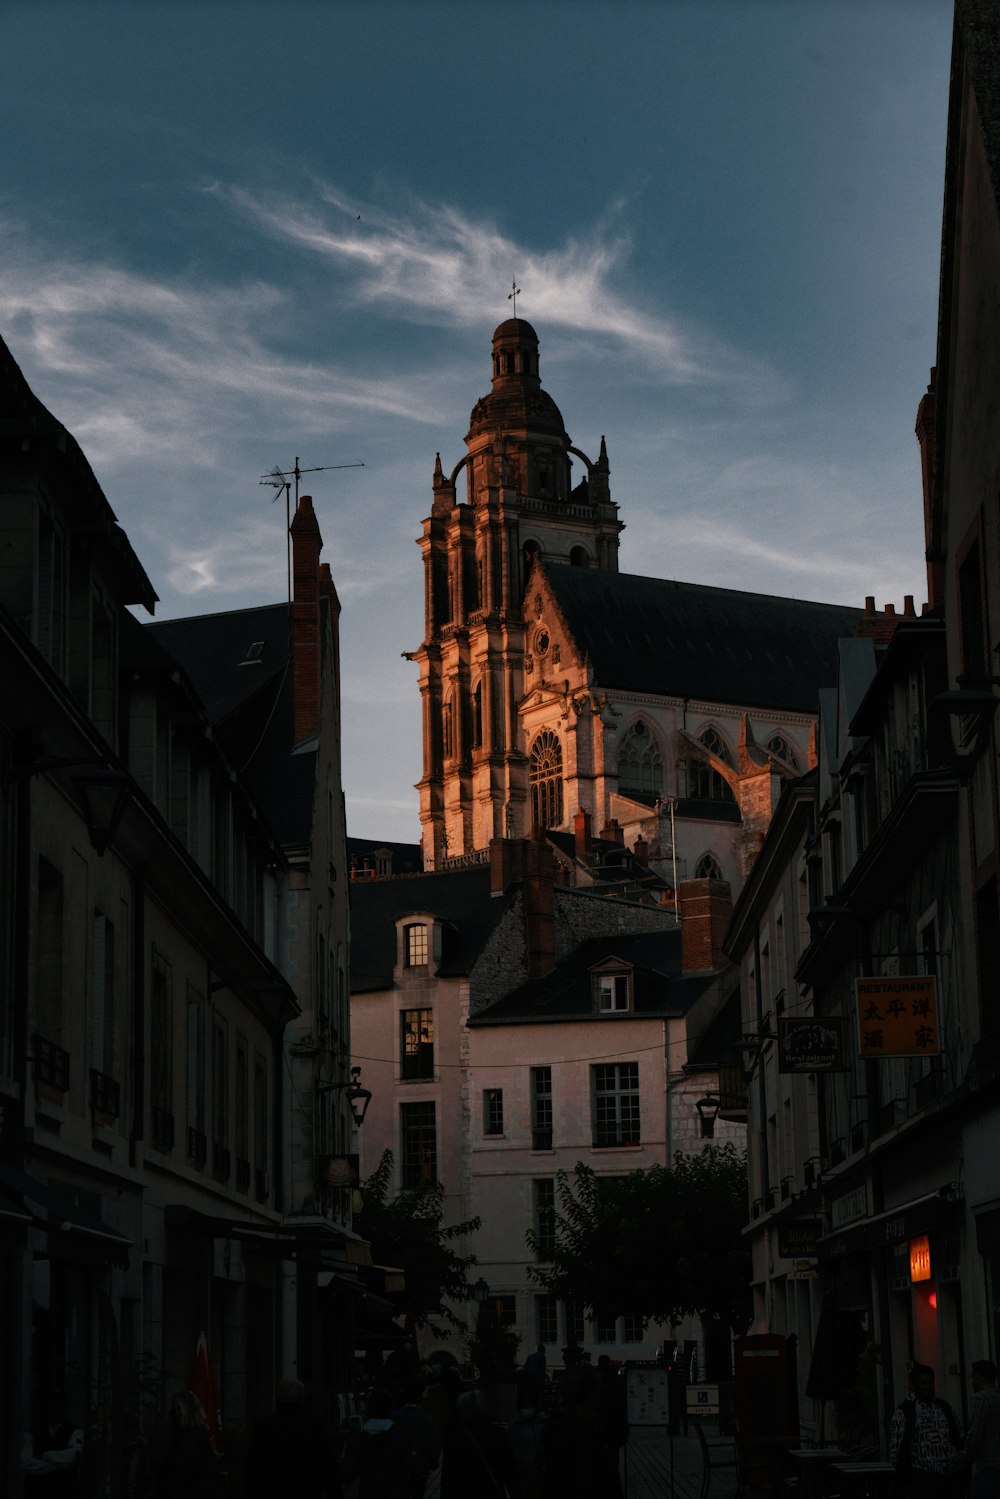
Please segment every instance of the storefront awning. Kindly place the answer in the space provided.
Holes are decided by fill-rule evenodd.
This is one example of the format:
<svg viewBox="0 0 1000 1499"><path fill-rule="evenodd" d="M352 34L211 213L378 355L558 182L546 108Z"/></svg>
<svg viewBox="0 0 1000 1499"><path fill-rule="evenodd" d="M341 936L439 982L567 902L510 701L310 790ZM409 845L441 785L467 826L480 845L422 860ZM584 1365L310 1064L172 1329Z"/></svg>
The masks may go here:
<svg viewBox="0 0 1000 1499"><path fill-rule="evenodd" d="M960 1189L950 1182L935 1191L852 1224L847 1225L817 1239L817 1253L820 1260L825 1261L894 1244L933 1230L954 1217L960 1202Z"/></svg>
<svg viewBox="0 0 1000 1499"><path fill-rule="evenodd" d="M112 1261L127 1266L131 1242L102 1221L77 1206L65 1193L16 1167L0 1163L0 1188L9 1202L8 1194L23 1199L29 1206L30 1220L52 1233L75 1236Z"/></svg>
<svg viewBox="0 0 1000 1499"><path fill-rule="evenodd" d="M312 1260L320 1267L335 1268L337 1264L368 1266L372 1263L369 1243L346 1227L320 1217L289 1218L270 1222L205 1214L182 1205L171 1204L166 1207L167 1230L186 1231L209 1239L224 1238L238 1241L280 1258Z"/></svg>

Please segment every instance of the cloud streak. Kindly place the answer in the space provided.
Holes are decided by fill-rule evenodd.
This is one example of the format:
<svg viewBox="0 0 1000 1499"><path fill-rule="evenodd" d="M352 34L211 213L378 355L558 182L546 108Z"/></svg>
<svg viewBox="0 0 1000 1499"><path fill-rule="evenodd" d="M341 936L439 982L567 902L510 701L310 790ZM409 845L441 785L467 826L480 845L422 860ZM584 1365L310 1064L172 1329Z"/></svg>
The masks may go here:
<svg viewBox="0 0 1000 1499"><path fill-rule="evenodd" d="M766 363L742 355L703 330L686 329L677 318L631 304L617 288L630 253L629 236L599 227L587 238L571 237L561 246L538 252L514 241L491 222L478 222L455 206L415 203L407 217L355 202L331 185L322 185L313 200L266 197L236 186L227 190L230 201L244 215L275 238L321 256L350 280L359 303L387 308L421 323L429 318L477 328L513 265L530 292L532 315L551 327L612 342L668 383L699 386L742 384L777 395L780 381Z"/></svg>

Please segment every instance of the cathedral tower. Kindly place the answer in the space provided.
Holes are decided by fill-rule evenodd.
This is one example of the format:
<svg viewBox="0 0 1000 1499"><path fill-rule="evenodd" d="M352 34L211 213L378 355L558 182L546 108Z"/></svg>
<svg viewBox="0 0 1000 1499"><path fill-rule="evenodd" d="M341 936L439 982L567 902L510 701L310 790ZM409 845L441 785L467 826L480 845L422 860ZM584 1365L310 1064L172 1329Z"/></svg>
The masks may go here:
<svg viewBox="0 0 1000 1499"><path fill-rule="evenodd" d="M515 317L499 325L492 338L492 389L472 408L466 454L446 477L438 454L433 480L433 506L419 542L424 560L425 612L424 641L412 658L419 663L423 716L423 775L418 785L425 869L440 868L446 860L486 851L493 836L524 836L529 827L527 758L519 729L519 705L524 694L525 590L534 559L617 573L620 523L609 493L609 466L603 437L596 462L572 445L557 405L541 386L537 335L529 323ZM583 474L574 484L573 457L580 460ZM457 487L464 469L464 498L459 502Z"/></svg>

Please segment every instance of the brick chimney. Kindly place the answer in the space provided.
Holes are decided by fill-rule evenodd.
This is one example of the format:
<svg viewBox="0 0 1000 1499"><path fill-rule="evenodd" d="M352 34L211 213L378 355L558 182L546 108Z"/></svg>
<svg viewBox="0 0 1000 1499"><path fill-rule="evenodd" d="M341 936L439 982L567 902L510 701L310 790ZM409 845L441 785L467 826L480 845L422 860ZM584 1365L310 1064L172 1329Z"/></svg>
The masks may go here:
<svg viewBox="0 0 1000 1499"><path fill-rule="evenodd" d="M722 942L727 931L732 912L731 888L728 882L707 879L680 882L678 892L681 923L682 966L683 972L703 972L723 968L728 961L722 951Z"/></svg>
<svg viewBox="0 0 1000 1499"><path fill-rule="evenodd" d="M523 879L525 874L525 854L526 840L516 840L501 838L493 838L490 843L490 889L491 897L503 896L511 884Z"/></svg>
<svg viewBox="0 0 1000 1499"><path fill-rule="evenodd" d="M600 836L603 840L620 843L624 847L624 831L616 818L610 818L606 826L601 831Z"/></svg>
<svg viewBox="0 0 1000 1499"><path fill-rule="evenodd" d="M889 644L901 619L905 616L915 617L912 596L907 596L904 605L904 615L898 615L894 603L887 603L883 613L876 609L874 596L867 596L865 602L865 610L859 621L855 632L857 637L872 638L876 646L884 646Z"/></svg>
<svg viewBox="0 0 1000 1499"><path fill-rule="evenodd" d="M585 864L591 864L591 817L583 808L578 808L574 817L575 856L578 861Z"/></svg>
<svg viewBox="0 0 1000 1499"><path fill-rule="evenodd" d="M640 834L633 846L633 852L638 863L644 868L648 868L649 862L649 848L648 841Z"/></svg>
<svg viewBox="0 0 1000 1499"><path fill-rule="evenodd" d="M294 742L298 743L317 733L319 725L320 670L322 646L321 633L321 588L320 555L322 539L311 496L302 495L290 528L293 560L292 646L294 721Z"/></svg>

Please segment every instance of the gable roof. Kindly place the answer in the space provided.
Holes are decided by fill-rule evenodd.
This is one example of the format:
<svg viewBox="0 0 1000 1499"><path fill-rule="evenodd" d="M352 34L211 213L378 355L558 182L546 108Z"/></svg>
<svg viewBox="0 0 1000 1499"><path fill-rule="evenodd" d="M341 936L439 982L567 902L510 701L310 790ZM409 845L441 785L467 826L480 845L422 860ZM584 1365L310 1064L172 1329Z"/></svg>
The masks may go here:
<svg viewBox="0 0 1000 1499"><path fill-rule="evenodd" d="M463 869L351 883L351 993L391 988L396 953L395 924L400 918L417 913L428 913L442 921L442 955L436 974L446 977L468 975L488 938L509 905L506 898L490 896L490 867L481 865Z"/></svg>
<svg viewBox="0 0 1000 1499"><path fill-rule="evenodd" d="M589 660L595 683L603 687L758 707L815 713L817 688L837 680L837 640L855 634L860 609L557 564L545 564L544 571L554 599L581 654Z"/></svg>

